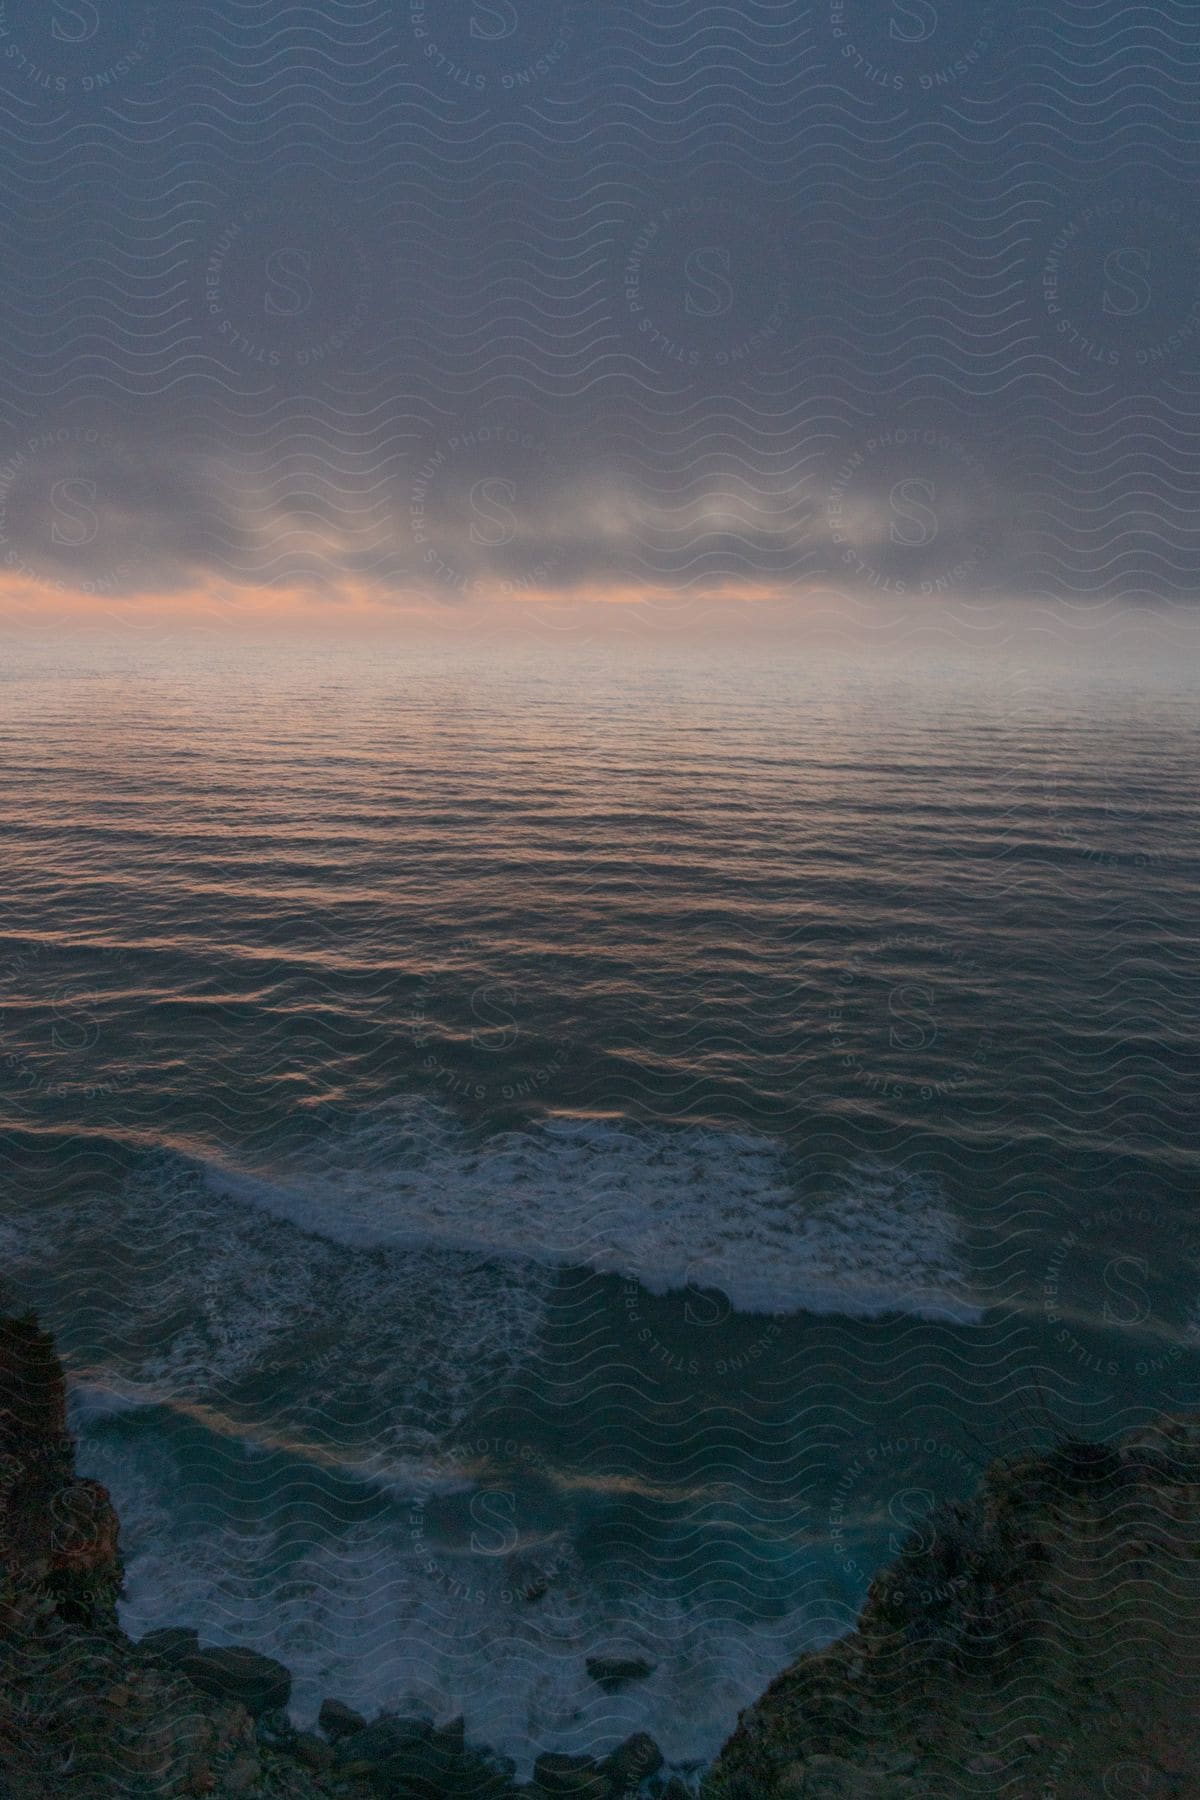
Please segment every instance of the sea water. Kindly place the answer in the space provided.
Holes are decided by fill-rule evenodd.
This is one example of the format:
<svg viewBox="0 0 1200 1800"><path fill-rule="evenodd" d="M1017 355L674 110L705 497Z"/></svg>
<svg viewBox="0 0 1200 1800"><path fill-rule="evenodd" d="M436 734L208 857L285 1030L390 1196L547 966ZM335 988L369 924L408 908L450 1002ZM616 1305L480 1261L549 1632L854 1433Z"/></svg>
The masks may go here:
<svg viewBox="0 0 1200 1800"><path fill-rule="evenodd" d="M645 1727L681 1767L711 1755L745 1706L796 1652L849 1627L871 1577L941 1499L969 1494L988 1458L1068 1429L1100 1435L1200 1398L1200 1220L1196 1220L1195 689L1171 660L869 657L353 645L27 647L7 660L2 699L0 1054L5 1156L0 1255L9 1302L35 1302L66 1356L82 1468L110 1486L122 1519L130 1632L170 1623L280 1656L295 1673L295 1716L310 1720L323 1696L452 1717L526 1767L541 1749L600 1750ZM652 1674L612 1694L586 1673L592 1656L643 1657Z"/></svg>

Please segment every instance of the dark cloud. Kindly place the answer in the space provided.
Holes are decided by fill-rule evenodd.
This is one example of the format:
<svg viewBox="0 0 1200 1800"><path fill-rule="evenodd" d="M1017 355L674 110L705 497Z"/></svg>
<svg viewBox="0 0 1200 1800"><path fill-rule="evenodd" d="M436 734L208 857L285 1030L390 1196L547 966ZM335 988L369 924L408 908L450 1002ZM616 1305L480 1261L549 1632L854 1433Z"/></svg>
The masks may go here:
<svg viewBox="0 0 1200 1800"><path fill-rule="evenodd" d="M283 0L259 7L191 0L164 12L127 1L50 0L39 10L0 4L0 96L11 170L2 202L8 277L0 366L3 552L10 572L48 584L163 593L209 579L335 594L345 581L454 604L545 587L842 586L849 592L1191 597L1199 544L1189 503L1200 368L1200 214L1194 194L1196 43L1181 7L1003 10L978 0L833 0L706 9L552 0Z"/></svg>

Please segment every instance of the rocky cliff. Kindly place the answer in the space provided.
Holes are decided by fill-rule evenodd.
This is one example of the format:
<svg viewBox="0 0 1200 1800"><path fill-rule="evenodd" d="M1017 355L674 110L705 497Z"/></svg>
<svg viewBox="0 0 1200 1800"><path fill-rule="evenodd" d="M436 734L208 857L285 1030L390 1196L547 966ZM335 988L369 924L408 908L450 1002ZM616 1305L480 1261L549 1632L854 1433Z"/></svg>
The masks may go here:
<svg viewBox="0 0 1200 1800"><path fill-rule="evenodd" d="M121 1629L116 1611L122 1576L117 1519L105 1489L76 1475L73 1444L67 1432L64 1377L51 1340L32 1317L0 1317L0 1800L182 1800L192 1795L222 1800L511 1800L633 1800L636 1795L683 1793L658 1775L663 1761L651 1738L640 1733L602 1759L548 1754L539 1759L532 1783L517 1784L512 1765L466 1742L461 1719L438 1725L426 1718L387 1715L370 1722L332 1698L322 1707L319 1732L298 1731L287 1715L292 1679L284 1666L247 1648L201 1646L193 1630L156 1631L135 1645Z"/></svg>
<svg viewBox="0 0 1200 1800"><path fill-rule="evenodd" d="M703 1785L704 1800L942 1800L1001 1795L1017 1800L1064 1800L1200 1794L1200 1424L1173 1418L1110 1446L1068 1441L1046 1455L993 1464L975 1501L941 1509L873 1585L856 1632L791 1667L746 1714ZM552 1800L685 1800L682 1784L666 1779L654 1741L640 1734L603 1759L544 1755L530 1784L517 1784L511 1766L466 1742L461 1724L389 1715L370 1722L330 1699L315 1734L297 1730L287 1715L289 1671L250 1650L202 1647L190 1629L158 1631L136 1645L121 1630L115 1609L122 1577L117 1520L104 1488L77 1476L66 1424L64 1378L51 1341L32 1318L0 1318L0 1800L178 1800L191 1795L309 1800Z"/></svg>
<svg viewBox="0 0 1200 1800"><path fill-rule="evenodd" d="M29 1319L0 1318L0 1791L17 1800L60 1800L64 1794L151 1796L242 1792L263 1770L252 1716L237 1701L206 1695L165 1661L136 1649L119 1629L115 1606L122 1580L117 1520L104 1488L76 1476L66 1423L64 1378L50 1339ZM285 1790L305 1795L303 1782Z"/></svg>
<svg viewBox="0 0 1200 1800"><path fill-rule="evenodd" d="M856 1632L795 1664L746 1712L703 1786L704 1800L867 1800L952 1800L1001 1795L1008 1800L1133 1800L1134 1796L1200 1796L1200 1424L1172 1418L1111 1447L1070 1440L1050 1453L992 1465L974 1502L942 1508L873 1584Z"/></svg>

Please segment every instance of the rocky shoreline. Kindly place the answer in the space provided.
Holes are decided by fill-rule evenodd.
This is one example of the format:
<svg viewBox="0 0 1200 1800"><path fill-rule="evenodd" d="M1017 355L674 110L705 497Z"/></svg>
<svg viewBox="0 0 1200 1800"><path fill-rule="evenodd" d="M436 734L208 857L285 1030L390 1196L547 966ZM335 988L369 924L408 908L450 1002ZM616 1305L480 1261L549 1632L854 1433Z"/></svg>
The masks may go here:
<svg viewBox="0 0 1200 1800"><path fill-rule="evenodd" d="M66 1419L66 1382L51 1339L29 1316L0 1318L0 1796L5 1800L109 1800L173 1800L205 1795L214 1800L518 1800L688 1800L684 1785L663 1773L663 1757L648 1734L637 1733L603 1758L549 1753L538 1758L531 1782L518 1783L512 1763L466 1740L463 1722L389 1714L370 1721L333 1697L322 1705L317 1732L298 1730L288 1716L292 1676L281 1663L248 1649L206 1646L187 1628L154 1631L135 1644L120 1628L116 1608L122 1581L118 1520L105 1488L77 1475ZM645 1667L595 1661L592 1678L611 1689L649 1672Z"/></svg>
<svg viewBox="0 0 1200 1800"><path fill-rule="evenodd" d="M1110 1447L1069 1440L1048 1453L993 1464L975 1501L940 1508L873 1585L854 1633L797 1661L747 1712L701 1785L702 1800L946 1800L1002 1793L1017 1800L1093 1800L1094 1795L1200 1795L1200 1424L1169 1418ZM292 1678L284 1665L248 1649L204 1646L188 1628L154 1631L136 1644L121 1630L116 1609L122 1578L118 1523L106 1490L77 1475L66 1420L65 1380L51 1339L30 1316L0 1319L0 1795L6 1800L165 1800L194 1795L223 1800L444 1800L686 1800L688 1788L666 1772L654 1740L640 1732L603 1758L545 1754L522 1784L510 1762L467 1742L462 1722L386 1714L370 1722L334 1697L323 1703L316 1732L296 1729L288 1714ZM601 1685L640 1678L645 1669L599 1663L588 1670Z"/></svg>
<svg viewBox="0 0 1200 1800"><path fill-rule="evenodd" d="M1069 1438L1048 1452L992 1463L974 1500L939 1508L873 1583L855 1632L794 1664L742 1718L703 1785L704 1800L787 1800L810 1795L829 1800L887 1800L1083 1800L1200 1795L1200 1422L1166 1418L1112 1446Z"/></svg>

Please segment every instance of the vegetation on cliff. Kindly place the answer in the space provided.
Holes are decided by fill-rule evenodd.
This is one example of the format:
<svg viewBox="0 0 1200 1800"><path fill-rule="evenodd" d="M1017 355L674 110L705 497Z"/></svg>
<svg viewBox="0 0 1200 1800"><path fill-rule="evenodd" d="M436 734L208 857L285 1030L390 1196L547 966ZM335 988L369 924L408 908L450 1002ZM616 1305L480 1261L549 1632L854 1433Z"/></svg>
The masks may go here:
<svg viewBox="0 0 1200 1800"><path fill-rule="evenodd" d="M1169 1418L1112 1446L1069 1440L1047 1454L992 1464L974 1501L940 1508L873 1584L855 1633L797 1662L745 1713L703 1786L704 1800L867 1800L945 1800L1001 1795L1017 1800L1096 1800L1103 1796L1200 1795L1200 1424Z"/></svg>

